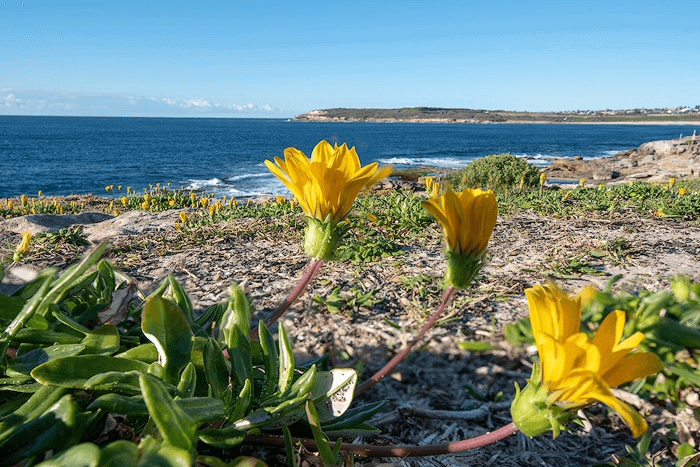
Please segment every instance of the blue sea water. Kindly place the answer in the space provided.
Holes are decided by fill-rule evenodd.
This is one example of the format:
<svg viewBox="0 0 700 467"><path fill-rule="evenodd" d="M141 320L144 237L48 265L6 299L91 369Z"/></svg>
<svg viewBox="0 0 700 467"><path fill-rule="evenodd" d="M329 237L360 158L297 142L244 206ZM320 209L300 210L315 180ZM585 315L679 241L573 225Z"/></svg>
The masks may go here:
<svg viewBox="0 0 700 467"><path fill-rule="evenodd" d="M282 119L212 119L45 117L0 116L0 197L36 194L41 189L46 196L91 193L106 195L104 186L115 184L138 191L155 183L170 183L172 188L203 189L216 195L243 198L263 195L288 194L285 188L265 167L263 160L282 156L286 147L295 147L309 155L315 144L322 140L355 146L363 164L376 161L400 168L423 165L450 168L463 167L473 160L490 154L506 152L525 157L535 164L545 165L554 158L581 156L585 158L606 157L649 141L687 136L700 129L697 125L434 124L293 122Z"/></svg>

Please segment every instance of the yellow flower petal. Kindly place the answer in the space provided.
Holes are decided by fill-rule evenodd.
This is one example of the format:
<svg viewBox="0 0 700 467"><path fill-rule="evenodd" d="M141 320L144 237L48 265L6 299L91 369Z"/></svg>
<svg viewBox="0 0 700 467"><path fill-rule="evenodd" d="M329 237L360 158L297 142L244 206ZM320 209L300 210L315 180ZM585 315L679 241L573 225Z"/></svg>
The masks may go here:
<svg viewBox="0 0 700 467"><path fill-rule="evenodd" d="M283 182L299 203L306 216L323 221L330 215L332 220L336 223L346 217L359 191L371 181L377 181L391 172L384 169L378 171L376 162L363 167L354 148L348 149L347 144L331 146L327 141L320 141L313 150L309 159L302 152L294 148L287 148L284 152L284 160L275 157L274 162L264 161L269 170Z"/></svg>
<svg viewBox="0 0 700 467"><path fill-rule="evenodd" d="M610 388L654 373L663 368L660 358L651 352L630 353L644 338L643 333L637 333L624 340L620 341L624 332L625 313L619 310L613 311L602 322L595 336L591 339L584 333L579 332L581 307L580 299L571 299L553 283L526 289L532 328L541 361L541 384L548 392L548 400L566 408L579 408L598 400L616 411L627 423L635 436L639 436L646 431L646 422L634 409L613 396Z"/></svg>

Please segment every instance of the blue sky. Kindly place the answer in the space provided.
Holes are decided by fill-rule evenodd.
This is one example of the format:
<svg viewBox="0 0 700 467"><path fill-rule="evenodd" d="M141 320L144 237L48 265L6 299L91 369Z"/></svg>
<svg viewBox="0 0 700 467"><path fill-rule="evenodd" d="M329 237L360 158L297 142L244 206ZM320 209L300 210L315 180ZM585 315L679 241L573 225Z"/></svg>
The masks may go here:
<svg viewBox="0 0 700 467"><path fill-rule="evenodd" d="M589 109L692 106L700 104L700 29L697 25L698 0L678 1L488 1L290 1L164 2L36 1L0 1L0 115L71 115L289 117L309 110L336 107L402 107L425 106L542 111Z"/></svg>

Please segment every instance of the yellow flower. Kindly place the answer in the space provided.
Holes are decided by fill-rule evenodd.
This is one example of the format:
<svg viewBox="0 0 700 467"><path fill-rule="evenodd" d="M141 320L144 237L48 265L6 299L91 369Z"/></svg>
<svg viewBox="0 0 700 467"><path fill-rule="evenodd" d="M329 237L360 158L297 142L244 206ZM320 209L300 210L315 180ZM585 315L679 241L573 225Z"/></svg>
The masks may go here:
<svg viewBox="0 0 700 467"><path fill-rule="evenodd" d="M120 200L123 206L127 206L128 202L128 198L126 197L121 197Z"/></svg>
<svg viewBox="0 0 700 467"><path fill-rule="evenodd" d="M559 423L571 417L573 412L596 401L603 403L619 414L627 423L635 437L641 436L647 429L647 422L630 406L614 397L610 388L660 371L664 367L658 356L650 352L630 353L645 337L640 331L621 341L625 323L625 312L618 310L609 313L592 339L580 331L581 307L580 298L571 299L553 283L526 289L532 329L540 359L540 365L533 369L533 376L522 391L517 388L511 411L515 423L527 436L534 436L553 429L555 437L559 430Z"/></svg>
<svg viewBox="0 0 700 467"><path fill-rule="evenodd" d="M175 222L174 227L176 230L180 231L182 228L181 224L179 222Z"/></svg>
<svg viewBox="0 0 700 467"><path fill-rule="evenodd" d="M432 198L422 202L423 207L441 222L443 227L448 250L462 254L466 253L478 256L484 252L496 223L498 208L495 196L491 190L485 191L478 189L466 189L461 192L455 193L448 189L440 198Z"/></svg>
<svg viewBox="0 0 700 467"><path fill-rule="evenodd" d="M461 288L466 287L473 279L481 266L481 260L496 223L498 211L498 207L494 193L490 190L469 189L456 193L448 189L441 197L432 197L422 202L423 207L436 218L442 225L446 241L446 249L447 265L446 280L448 284Z"/></svg>
<svg viewBox="0 0 700 467"><path fill-rule="evenodd" d="M278 195L276 195L275 199L278 204L282 204L286 201L282 196Z"/></svg>
<svg viewBox="0 0 700 467"><path fill-rule="evenodd" d="M144 193L144 201L148 203L148 201L149 203L151 198L150 194L146 193L145 195Z"/></svg>
<svg viewBox="0 0 700 467"><path fill-rule="evenodd" d="M579 186L583 188L585 185L585 178L580 178L579 182Z"/></svg>
<svg viewBox="0 0 700 467"><path fill-rule="evenodd" d="M27 203L28 202L28 198L26 194L22 194L20 197L20 200L23 205Z"/></svg>
<svg viewBox="0 0 700 467"><path fill-rule="evenodd" d="M568 191L564 194L563 199L566 200L571 196L571 191Z"/></svg>
<svg viewBox="0 0 700 467"><path fill-rule="evenodd" d="M368 214L366 215L369 221L373 223L377 223L378 220L376 216L370 213L366 213Z"/></svg>
<svg viewBox="0 0 700 467"><path fill-rule="evenodd" d="M30 231L22 233L22 238L19 244L16 246L13 257L13 261L17 262L21 260L23 255L28 251L32 235Z"/></svg>
<svg viewBox="0 0 700 467"><path fill-rule="evenodd" d="M593 285L587 285L580 289L578 295L582 307L586 306L594 301L597 290Z"/></svg>
<svg viewBox="0 0 700 467"><path fill-rule="evenodd" d="M172 198L169 202L169 206L171 207L175 205L175 200L173 199Z"/></svg>
<svg viewBox="0 0 700 467"><path fill-rule="evenodd" d="M676 179L672 177L669 180L669 188L673 188L674 184L675 186Z"/></svg>
<svg viewBox="0 0 700 467"><path fill-rule="evenodd" d="M433 182L433 177L427 176L426 178L425 176L425 181L426 191L429 192L431 191Z"/></svg>
<svg viewBox="0 0 700 467"><path fill-rule="evenodd" d="M141 203L141 208L144 210L148 210L149 208L149 203L146 201L145 201Z"/></svg>
<svg viewBox="0 0 700 467"><path fill-rule="evenodd" d="M210 205L208 208L210 215L213 215L216 211L216 205Z"/></svg>
<svg viewBox="0 0 700 467"><path fill-rule="evenodd" d="M130 194L131 190L131 187L129 186L127 186L127 194Z"/></svg>
<svg viewBox="0 0 700 467"><path fill-rule="evenodd" d="M187 221L187 214L184 212L180 212L179 215L179 217L182 223L188 222Z"/></svg>
<svg viewBox="0 0 700 467"><path fill-rule="evenodd" d="M116 187L118 188L117 189L120 191L122 190L122 186L120 185Z"/></svg>
<svg viewBox="0 0 700 467"><path fill-rule="evenodd" d="M12 210L11 209L15 206L14 205L13 201L7 201L7 205L8 209Z"/></svg>
<svg viewBox="0 0 700 467"><path fill-rule="evenodd" d="M678 192L678 193L680 196L684 196L686 193L686 189L683 187L681 187Z"/></svg>
<svg viewBox="0 0 700 467"><path fill-rule="evenodd" d="M362 188L389 175L391 168L378 169L377 162L362 167L355 148L348 149L346 144L331 146L327 141L322 141L314 148L310 160L300 151L294 148L286 148L285 153L285 161L275 156L275 165L266 159L265 163L269 170L282 181L298 201L306 216L323 221L330 215L334 221L338 222L346 217L354 200Z"/></svg>
<svg viewBox="0 0 700 467"><path fill-rule="evenodd" d="M108 192L110 191L110 186L108 185L109 186L105 186L105 191Z"/></svg>
<svg viewBox="0 0 700 467"><path fill-rule="evenodd" d="M209 199L207 198L202 198L201 200L201 204L203 207L207 207L209 203Z"/></svg>
<svg viewBox="0 0 700 467"><path fill-rule="evenodd" d="M546 179L546 173L544 172L542 172L539 177L539 181L540 185L543 185L545 183Z"/></svg>
<svg viewBox="0 0 700 467"><path fill-rule="evenodd" d="M15 250L17 252L23 254L27 252L29 247L29 246L32 236L31 232L25 232L23 233L22 234L22 238L20 242L17 246Z"/></svg>
<svg viewBox="0 0 700 467"><path fill-rule="evenodd" d="M38 196L41 197L42 196L42 192L40 189L38 192Z"/></svg>
<svg viewBox="0 0 700 467"><path fill-rule="evenodd" d="M320 141L313 150L309 159L302 152L294 148L287 148L284 153L285 160L275 157L274 163L266 159L265 163L269 170L283 182L299 203L308 221L309 226L305 238L305 250L311 257L330 259L340 236L336 228L337 224L347 216L356 197L362 189L389 175L391 171L391 167L379 168L376 162L362 167L354 147L349 150L346 144L331 146L327 141Z"/></svg>

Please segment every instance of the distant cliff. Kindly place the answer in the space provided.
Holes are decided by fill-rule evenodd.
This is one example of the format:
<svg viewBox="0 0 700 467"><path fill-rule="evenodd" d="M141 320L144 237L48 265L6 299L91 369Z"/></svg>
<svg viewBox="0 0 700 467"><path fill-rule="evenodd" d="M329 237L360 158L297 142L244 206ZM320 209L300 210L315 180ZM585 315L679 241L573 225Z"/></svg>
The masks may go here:
<svg viewBox="0 0 700 467"><path fill-rule="evenodd" d="M700 114L683 114L653 113L636 111L588 111L566 112L518 112L512 111L423 107L407 108L385 109L371 108L363 109L341 108L314 110L295 116L292 121L337 122L380 122L387 123L398 122L421 123L677 123L700 122Z"/></svg>

